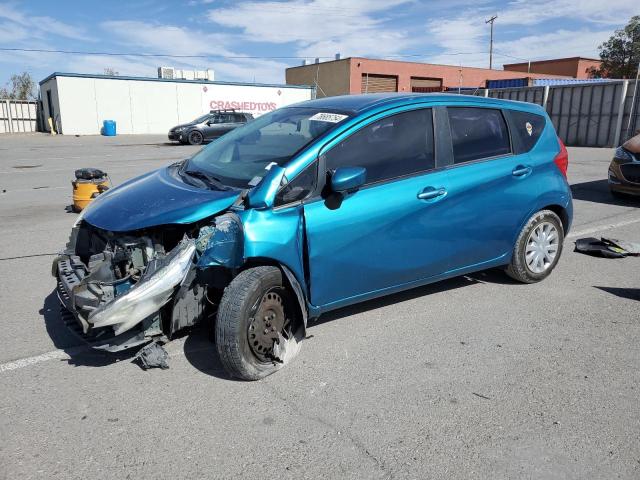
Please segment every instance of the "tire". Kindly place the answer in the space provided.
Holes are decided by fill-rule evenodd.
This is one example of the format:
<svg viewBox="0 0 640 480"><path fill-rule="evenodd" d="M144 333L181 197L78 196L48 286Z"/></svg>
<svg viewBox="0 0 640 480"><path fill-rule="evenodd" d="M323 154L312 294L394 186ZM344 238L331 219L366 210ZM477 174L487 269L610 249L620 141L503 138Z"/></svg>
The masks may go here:
<svg viewBox="0 0 640 480"><path fill-rule="evenodd" d="M294 297L283 282L282 272L278 267L262 266L246 270L237 275L225 289L219 306L215 328L215 342L220 359L225 369L231 376L245 380L259 380L279 370L295 356L299 350L301 337L297 335L288 335L285 341L281 334L282 351L286 351L282 359L270 359L260 356L254 349L262 347L250 345L250 335L255 336L250 330L258 319L262 303L271 292L275 292L282 297L282 304L285 315L289 317L291 330L297 325L295 306L292 304Z"/></svg>
<svg viewBox="0 0 640 480"><path fill-rule="evenodd" d="M562 223L557 214L550 210L541 210L533 215L527 222L517 238L514 248L511 262L506 269L506 273L512 278L523 283L536 283L546 278L553 270L557 264L562 252L564 237L564 231ZM553 235L554 229L557 237L555 243L555 254L550 262L548 256L553 250ZM535 239L544 237L544 231L548 236L537 244ZM548 254L539 253L544 251ZM526 256L529 250L529 257Z"/></svg>
<svg viewBox="0 0 640 480"><path fill-rule="evenodd" d="M192 131L188 134L188 143L192 145L198 145L202 144L204 139L203 135L200 131L196 130Z"/></svg>

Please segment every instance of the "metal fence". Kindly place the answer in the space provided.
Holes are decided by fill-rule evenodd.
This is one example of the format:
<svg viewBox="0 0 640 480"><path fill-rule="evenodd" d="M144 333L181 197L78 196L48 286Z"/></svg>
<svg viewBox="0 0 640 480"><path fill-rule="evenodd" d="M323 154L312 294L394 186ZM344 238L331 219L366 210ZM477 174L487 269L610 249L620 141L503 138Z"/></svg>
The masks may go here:
<svg viewBox="0 0 640 480"><path fill-rule="evenodd" d="M39 128L38 113L38 102L34 101L24 101L18 100L0 99L0 133L36 132Z"/></svg>
<svg viewBox="0 0 640 480"><path fill-rule="evenodd" d="M604 83L528 87L497 89L478 89L473 94L497 98L529 102L543 106L549 115L559 136L567 146L601 147L611 147L619 145L632 136L640 126L640 84L634 100L635 81L617 80Z"/></svg>

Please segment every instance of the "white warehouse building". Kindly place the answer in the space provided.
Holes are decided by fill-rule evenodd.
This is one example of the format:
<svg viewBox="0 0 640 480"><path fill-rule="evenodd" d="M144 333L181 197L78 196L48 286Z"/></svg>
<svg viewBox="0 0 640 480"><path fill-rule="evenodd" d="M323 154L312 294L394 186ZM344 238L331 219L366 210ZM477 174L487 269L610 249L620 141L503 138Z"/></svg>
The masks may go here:
<svg viewBox="0 0 640 480"><path fill-rule="evenodd" d="M268 84L250 84L201 80L192 80L61 73L54 73L40 82L40 89L45 127L48 132L50 117L57 133L69 135L100 135L104 120L112 120L116 122L118 134L166 134L171 127L191 121L204 113L218 109L233 109L258 116L280 107L314 98L316 93L313 87L303 86Z"/></svg>

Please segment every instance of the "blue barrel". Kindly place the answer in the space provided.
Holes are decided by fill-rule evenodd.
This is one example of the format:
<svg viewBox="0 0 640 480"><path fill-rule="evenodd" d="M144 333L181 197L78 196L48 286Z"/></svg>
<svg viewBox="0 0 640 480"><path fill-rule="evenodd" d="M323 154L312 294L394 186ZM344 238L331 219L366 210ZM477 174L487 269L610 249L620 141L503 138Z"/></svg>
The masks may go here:
<svg viewBox="0 0 640 480"><path fill-rule="evenodd" d="M116 122L113 120L104 120L103 123L103 129L102 134L105 136L116 136Z"/></svg>

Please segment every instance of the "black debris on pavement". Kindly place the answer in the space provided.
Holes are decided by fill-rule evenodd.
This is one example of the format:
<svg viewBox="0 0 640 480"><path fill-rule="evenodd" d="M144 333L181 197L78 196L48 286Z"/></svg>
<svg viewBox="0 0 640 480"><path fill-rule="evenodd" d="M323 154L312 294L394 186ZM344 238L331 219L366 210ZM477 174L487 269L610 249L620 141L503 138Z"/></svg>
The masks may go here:
<svg viewBox="0 0 640 480"><path fill-rule="evenodd" d="M162 369L168 369L169 367L167 362L168 358L168 354L164 348L158 342L152 342L141 349L134 358L134 362L136 359L144 370L158 367Z"/></svg>
<svg viewBox="0 0 640 480"><path fill-rule="evenodd" d="M640 243L632 242L610 238L602 237L601 240L606 243L613 245L624 250L628 256L640 256Z"/></svg>
<svg viewBox="0 0 640 480"><path fill-rule="evenodd" d="M470 392L474 395L480 398L488 400L491 400L491 398L481 394L474 392Z"/></svg>
<svg viewBox="0 0 640 480"><path fill-rule="evenodd" d="M600 256L606 258L623 258L629 256L640 256L640 243L631 242L603 237L600 239L590 237L577 239L575 243L575 251L594 256Z"/></svg>

